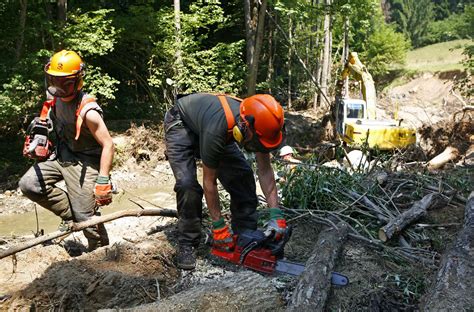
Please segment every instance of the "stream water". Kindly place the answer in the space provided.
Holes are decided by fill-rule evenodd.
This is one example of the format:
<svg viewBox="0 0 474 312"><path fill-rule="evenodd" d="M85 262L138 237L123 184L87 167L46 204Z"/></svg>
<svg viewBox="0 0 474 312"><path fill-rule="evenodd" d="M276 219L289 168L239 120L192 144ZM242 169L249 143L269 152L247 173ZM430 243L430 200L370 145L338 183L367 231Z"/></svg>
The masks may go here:
<svg viewBox="0 0 474 312"><path fill-rule="evenodd" d="M102 215L117 211L139 207L131 201L137 202L145 207L154 207L167 208L176 209L175 194L173 190L174 182L173 178L169 183L153 185L131 190L126 190L114 196L112 204L100 209ZM19 236L36 233L38 229L43 229L46 234L57 230L61 219L51 212L36 204L36 212L34 211L21 214L9 214L0 216L0 236L10 236L15 235Z"/></svg>

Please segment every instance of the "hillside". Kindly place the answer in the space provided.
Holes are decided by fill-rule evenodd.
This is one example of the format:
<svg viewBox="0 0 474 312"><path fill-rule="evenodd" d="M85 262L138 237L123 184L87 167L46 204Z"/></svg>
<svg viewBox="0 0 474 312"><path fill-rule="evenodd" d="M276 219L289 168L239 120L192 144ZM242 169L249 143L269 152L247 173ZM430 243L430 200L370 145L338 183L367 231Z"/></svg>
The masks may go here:
<svg viewBox="0 0 474 312"><path fill-rule="evenodd" d="M463 39L461 40L457 40L433 44L417 49L408 52L407 55L406 69L427 72L425 71L432 72L458 70L463 69L461 62L463 59L463 46L472 41L473 40Z"/></svg>

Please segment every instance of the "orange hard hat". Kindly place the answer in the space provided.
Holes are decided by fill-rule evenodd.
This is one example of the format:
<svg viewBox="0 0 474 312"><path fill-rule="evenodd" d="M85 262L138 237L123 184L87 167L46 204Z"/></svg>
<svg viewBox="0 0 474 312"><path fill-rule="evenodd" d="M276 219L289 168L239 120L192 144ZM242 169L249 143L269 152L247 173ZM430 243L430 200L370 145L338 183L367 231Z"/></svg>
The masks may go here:
<svg viewBox="0 0 474 312"><path fill-rule="evenodd" d="M276 148L281 144L283 137L282 131L284 124L284 112L281 106L271 95L265 94L257 94L244 99L240 106L240 116L250 127L257 136L261 144L267 149L271 150Z"/></svg>

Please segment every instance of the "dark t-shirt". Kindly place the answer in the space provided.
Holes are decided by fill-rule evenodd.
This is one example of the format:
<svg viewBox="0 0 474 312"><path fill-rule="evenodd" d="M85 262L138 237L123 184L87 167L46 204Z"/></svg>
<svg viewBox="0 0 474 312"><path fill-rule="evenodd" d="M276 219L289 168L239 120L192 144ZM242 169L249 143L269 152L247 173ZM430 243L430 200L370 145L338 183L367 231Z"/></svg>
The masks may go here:
<svg viewBox="0 0 474 312"><path fill-rule="evenodd" d="M177 104L184 122L199 138L200 157L205 165L211 168L216 169L218 165L226 144L231 143L227 141L228 126L224 110L217 96L204 93L196 93L179 98ZM230 107L234 116L233 122L238 119L240 106L240 101L234 99L230 97L226 97Z"/></svg>

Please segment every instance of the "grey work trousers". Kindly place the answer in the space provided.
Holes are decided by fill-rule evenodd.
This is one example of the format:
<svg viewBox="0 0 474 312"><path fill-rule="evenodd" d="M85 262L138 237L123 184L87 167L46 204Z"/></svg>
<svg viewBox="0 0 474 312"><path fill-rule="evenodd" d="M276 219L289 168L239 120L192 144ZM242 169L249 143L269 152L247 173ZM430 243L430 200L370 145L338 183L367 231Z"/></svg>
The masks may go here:
<svg viewBox="0 0 474 312"><path fill-rule="evenodd" d="M93 216L96 212L96 205L94 195L94 187L98 174L98 166L80 162L76 162L72 164L62 164L57 160L48 160L43 162L39 162L32 166L23 176L19 182L19 186L24 195L41 206L51 211L66 221L82 222L87 220ZM90 250L100 246L108 245L108 238L105 228L102 223L101 225L88 228L84 230L84 234L88 240ZM67 192L56 186L56 183L64 179L67 188Z"/></svg>

